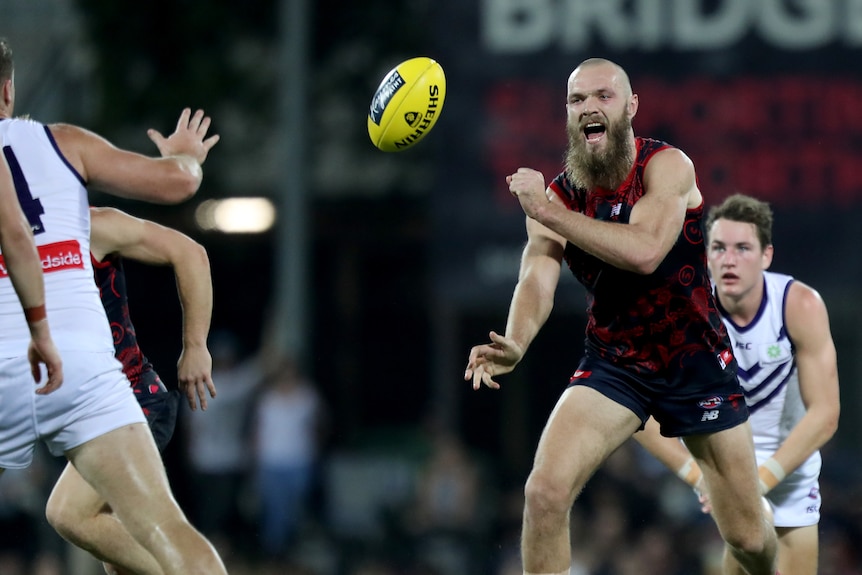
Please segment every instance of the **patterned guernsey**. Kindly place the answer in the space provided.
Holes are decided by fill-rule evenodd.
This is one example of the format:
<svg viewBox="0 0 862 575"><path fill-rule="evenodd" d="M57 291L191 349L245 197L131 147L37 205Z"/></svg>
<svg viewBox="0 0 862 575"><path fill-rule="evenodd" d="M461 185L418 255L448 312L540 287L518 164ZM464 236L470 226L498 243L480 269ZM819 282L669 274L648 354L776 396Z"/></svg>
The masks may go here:
<svg viewBox="0 0 862 575"><path fill-rule="evenodd" d="M139 347L134 326L130 318L126 282L122 259L116 256L109 255L101 261L92 260L96 283L99 288L101 299L107 315L111 330L117 359L122 363L124 372L131 382L133 390L139 401L145 396L167 391L150 362Z"/></svg>
<svg viewBox="0 0 862 575"><path fill-rule="evenodd" d="M733 360L728 339L712 291L707 266L702 224L704 211L702 205L687 211L684 225L678 239L665 259L653 273L645 275L622 270L591 255L570 243L566 247L564 257L570 269L587 290L588 320L586 331L586 350L619 366L643 375L656 375L672 380L699 379L698 366L705 361L731 364ZM616 191L575 189L564 172L549 185L570 210L577 211L595 219L623 224L628 223L633 206L644 194L643 178L645 167L655 153L670 147L667 143L640 137L636 139L636 162L626 181Z"/></svg>

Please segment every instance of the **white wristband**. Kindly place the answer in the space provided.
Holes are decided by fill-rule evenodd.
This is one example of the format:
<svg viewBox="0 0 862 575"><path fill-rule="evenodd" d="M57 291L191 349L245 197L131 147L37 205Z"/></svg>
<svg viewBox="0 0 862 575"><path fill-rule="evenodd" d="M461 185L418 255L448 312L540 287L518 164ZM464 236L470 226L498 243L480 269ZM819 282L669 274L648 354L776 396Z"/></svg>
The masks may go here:
<svg viewBox="0 0 862 575"><path fill-rule="evenodd" d="M771 457L765 461L762 466L771 472L777 480L778 484L786 478L786 473L785 471L779 462L778 462L773 458Z"/></svg>
<svg viewBox="0 0 862 575"><path fill-rule="evenodd" d="M688 484L690 479L689 477L695 462L693 457L689 457L689 458L677 471L677 476Z"/></svg>
<svg viewBox="0 0 862 575"><path fill-rule="evenodd" d="M786 478L786 473L781 464L771 457L759 465L762 470L759 474L759 482L762 496L764 495ZM764 479L764 469L767 474L765 481ZM774 480L771 478L767 475L772 475Z"/></svg>

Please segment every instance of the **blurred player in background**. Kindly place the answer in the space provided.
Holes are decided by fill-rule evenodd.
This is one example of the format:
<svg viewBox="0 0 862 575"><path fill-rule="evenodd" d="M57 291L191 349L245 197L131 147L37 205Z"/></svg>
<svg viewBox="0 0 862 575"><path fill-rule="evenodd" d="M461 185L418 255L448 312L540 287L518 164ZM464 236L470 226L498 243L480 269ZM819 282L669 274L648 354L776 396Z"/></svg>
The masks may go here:
<svg viewBox="0 0 862 575"><path fill-rule="evenodd" d="M826 307L817 291L787 275L767 271L773 260L772 227L773 215L768 203L737 193L711 209L707 218L708 260L722 316L731 338L739 365L739 374L751 416L761 490L772 508L779 545L779 569L783 575L815 575L818 568L818 527L821 503L819 484L821 461L819 450L837 431L840 408L837 358ZM681 443L660 436L654 421L635 438L699 492L702 488L700 468ZM726 574L744 573L732 557L726 557ZM712 509L708 490L701 495L705 512Z"/></svg>
<svg viewBox="0 0 862 575"><path fill-rule="evenodd" d="M664 143L635 136L631 124L639 105L626 73L618 65L600 58L583 61L569 76L566 105L569 142L565 170L547 186L543 174L522 166L506 180L525 213L528 237L504 335L490 332L491 343L472 347L464 377L478 387L500 388L494 377L513 371L551 312L563 258L587 290L588 310L586 353L549 418L538 445L534 465L526 484L521 547L525 575L568 575L571 565L570 512L574 501L596 468L654 414L667 435L683 437L702 469L712 494L715 519L731 554L744 564L751 575L774 575L776 540L758 496L754 447L730 344L711 292L701 227L704 208L692 163L683 152Z"/></svg>
<svg viewBox="0 0 862 575"><path fill-rule="evenodd" d="M183 318L183 348L178 364L178 383L193 411L200 400L201 409L206 409L208 392L213 398L216 392L211 378L212 362L207 343L212 311L212 286L209 260L204 247L178 231L130 215L112 208L91 208L91 235L90 248L96 279L114 338L116 356L122 363L135 395L145 414L159 451L163 452L174 432L180 392L166 387L139 346L134 326L131 321L123 259L130 259L149 264L171 266L175 275ZM47 507L48 520L63 537L119 570L137 573L161 573L158 562L125 531L117 531L115 518L107 504L77 472L72 464L67 466L56 485Z"/></svg>
<svg viewBox="0 0 862 575"><path fill-rule="evenodd" d="M211 543L191 526L173 497L162 462L145 417L114 354L112 336L95 282L89 253L90 229L88 186L122 197L161 203L177 203L191 198L199 189L203 176L202 165L219 136L207 136L211 120L201 111L182 110L174 133L167 138L154 129L147 132L161 154L157 158L121 149L94 133L70 124L45 125L30 119L14 118L15 95L12 53L6 41L0 41L0 137L21 207L33 231L42 261L47 305L54 338L63 360L65 384L49 395L37 396L34 406L26 391L30 387L29 361L21 353L30 337L23 323L5 322L0 334L0 352L7 358L2 369L12 390L0 402L0 467L22 468L30 464L35 443L42 439L54 455L65 455L85 481L109 504L123 529L152 554L165 574L225 574L225 567ZM0 315L18 314L8 297L12 286L0 281Z"/></svg>

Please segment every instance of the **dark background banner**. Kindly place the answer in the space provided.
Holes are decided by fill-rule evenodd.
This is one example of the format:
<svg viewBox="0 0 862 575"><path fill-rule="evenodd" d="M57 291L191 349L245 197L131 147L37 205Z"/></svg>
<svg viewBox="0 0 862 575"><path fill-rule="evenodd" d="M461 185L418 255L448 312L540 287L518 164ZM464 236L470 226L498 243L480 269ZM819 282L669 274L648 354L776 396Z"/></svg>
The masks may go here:
<svg viewBox="0 0 862 575"><path fill-rule="evenodd" d="M858 159L862 152L862 80L857 71L862 29L862 2L844 1L794 2L789 0L681 2L655 0L594 2L590 0L532 1L490 0L474 3L441 3L439 16L445 29L436 55L447 71L448 89L445 115L435 136L444 142L441 183L433 197L436 231L437 288L444 298L472 307L508 299L524 233L522 212L506 190L504 178L522 165L540 169L548 181L561 170L564 147L565 87L569 73L581 60L595 55L612 59L627 69L641 106L633 123L637 134L666 140L682 149L693 159L708 206L736 191L748 193L770 202L776 211L776 267L811 279L821 290L842 295L847 284L862 279L855 254L860 238L854 210L862 203L862 173Z"/></svg>

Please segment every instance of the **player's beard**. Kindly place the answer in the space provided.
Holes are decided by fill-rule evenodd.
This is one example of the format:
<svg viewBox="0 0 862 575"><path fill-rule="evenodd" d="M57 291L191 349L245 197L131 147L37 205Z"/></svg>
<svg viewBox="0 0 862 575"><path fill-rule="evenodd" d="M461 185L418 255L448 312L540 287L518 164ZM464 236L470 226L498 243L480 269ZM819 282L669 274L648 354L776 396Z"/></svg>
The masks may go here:
<svg viewBox="0 0 862 575"><path fill-rule="evenodd" d="M565 161L567 175L572 183L577 187L590 190L600 187L605 189L614 190L626 180L634 162L634 152L631 142L631 119L623 113L619 119L608 122L606 136L608 141L605 151L593 152L589 150L580 124L567 123L568 145Z"/></svg>

